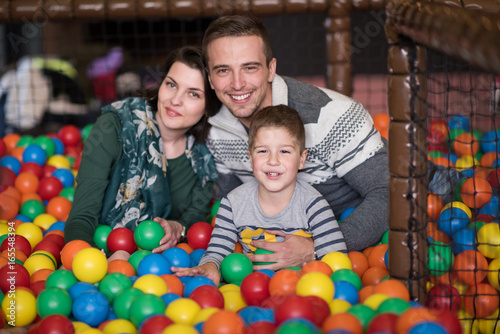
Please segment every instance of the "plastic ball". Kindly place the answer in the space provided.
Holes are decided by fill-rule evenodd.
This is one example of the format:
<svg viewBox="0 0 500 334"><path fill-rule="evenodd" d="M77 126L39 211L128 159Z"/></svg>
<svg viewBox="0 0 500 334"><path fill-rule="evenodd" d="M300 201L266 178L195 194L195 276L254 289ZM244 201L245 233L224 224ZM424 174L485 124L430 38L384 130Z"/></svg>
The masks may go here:
<svg viewBox="0 0 500 334"><path fill-rule="evenodd" d="M448 332L443 326L436 322L423 322L417 324L410 328L408 334L416 334L424 332L426 333L433 334L448 334Z"/></svg>
<svg viewBox="0 0 500 334"><path fill-rule="evenodd" d="M247 306L247 305L243 298L239 289L237 290L221 290L222 295L223 293L224 301L224 309L230 311L237 312L241 309Z"/></svg>
<svg viewBox="0 0 500 334"><path fill-rule="evenodd" d="M376 285L380 283L383 279L389 275L389 272L387 268L378 266L374 266L376 267L371 267L366 270L361 278L363 286Z"/></svg>
<svg viewBox="0 0 500 334"><path fill-rule="evenodd" d="M474 285L478 283L482 282L488 273L488 262L484 256L479 252L475 250L466 250L456 255L454 263L452 268L456 275L458 280L462 283L468 285Z"/></svg>
<svg viewBox="0 0 500 334"><path fill-rule="evenodd" d="M377 311L381 303L390 298L392 297L382 293L374 293L364 299L363 304L371 308L376 311Z"/></svg>
<svg viewBox="0 0 500 334"><path fill-rule="evenodd" d="M35 174L28 172L20 172L16 179L15 178L14 187L23 194L30 193L34 193L37 191L39 184L39 179Z"/></svg>
<svg viewBox="0 0 500 334"><path fill-rule="evenodd" d="M431 275L438 276L443 274L449 271L453 265L454 257L451 247L441 242L434 242L429 245L428 252L428 257L427 266Z"/></svg>
<svg viewBox="0 0 500 334"><path fill-rule="evenodd" d="M427 214L430 220L437 220L442 210L444 204L442 198L438 195L433 193L429 193L427 196Z"/></svg>
<svg viewBox="0 0 500 334"><path fill-rule="evenodd" d="M117 260L109 261L108 264L107 274L115 273L119 273L124 275L128 277L135 276L136 272L134 268L128 261L120 259L115 259Z"/></svg>
<svg viewBox="0 0 500 334"><path fill-rule="evenodd" d="M146 294L139 295L132 303L130 307L130 319L136 327L140 327L141 323L146 319L151 316L160 314L164 314L165 310L165 305L162 300L159 296L153 294L145 293Z"/></svg>
<svg viewBox="0 0 500 334"><path fill-rule="evenodd" d="M500 256L500 229L498 223L488 223L483 226L477 231L478 249L485 257L492 259L496 258Z"/></svg>
<svg viewBox="0 0 500 334"><path fill-rule="evenodd" d="M462 298L458 290L452 286L445 284L434 285L428 292L426 306L431 309L444 310L449 310L455 313L459 310L462 304Z"/></svg>
<svg viewBox="0 0 500 334"><path fill-rule="evenodd" d="M140 263L144 257L150 254L154 254L150 251L144 250L138 250L131 254L131 255L128 260L128 261L134 268L136 272L138 271L138 267Z"/></svg>
<svg viewBox="0 0 500 334"><path fill-rule="evenodd" d="M74 146L80 143L82 139L80 130L75 126L73 125L65 125L58 131L57 136L65 146Z"/></svg>
<svg viewBox="0 0 500 334"><path fill-rule="evenodd" d="M91 247L90 244L82 240L73 240L71 241L70 241L65 245L61 251L61 261L63 265L66 269L71 270L74 257L81 250Z"/></svg>
<svg viewBox="0 0 500 334"><path fill-rule="evenodd" d="M194 250L190 253L189 254L191 262L191 267L194 267L198 265L205 252L205 249L196 249L198 250ZM175 248L177 248L176 246Z"/></svg>
<svg viewBox="0 0 500 334"><path fill-rule="evenodd" d="M38 296L36 300L36 306L38 315L42 318L50 315L57 314L62 315L67 317L71 314L72 306L72 301L71 297L68 292L60 288L56 287L49 287L42 291Z"/></svg>
<svg viewBox="0 0 500 334"><path fill-rule="evenodd" d="M36 299L34 295L29 291L18 288L14 292L6 294L1 302L1 306L7 322L11 321L15 323L16 327L21 327L26 326L32 323L35 319L37 315L36 310Z"/></svg>
<svg viewBox="0 0 500 334"><path fill-rule="evenodd" d="M258 248L254 251L254 255L272 254L275 252L267 250L259 248ZM266 265L271 264L274 262L254 262L255 265Z"/></svg>
<svg viewBox="0 0 500 334"><path fill-rule="evenodd" d="M275 321L278 326L285 321L290 319L303 318L313 322L315 318L312 305L306 297L297 295L292 295L287 297L280 303L275 307Z"/></svg>
<svg viewBox="0 0 500 334"><path fill-rule="evenodd" d="M352 269L352 263L348 255L341 252L331 252L327 254L320 260L328 264L331 268L333 272L340 269Z"/></svg>
<svg viewBox="0 0 500 334"><path fill-rule="evenodd" d="M297 295L302 296L307 296L312 295L317 296L323 299L328 302L333 298L335 291L334 284L329 276L319 272L312 272L304 275L300 278L298 282L296 287L296 291Z"/></svg>
<svg viewBox="0 0 500 334"><path fill-rule="evenodd" d="M47 158L47 154L43 148L36 144L31 144L24 149L22 157L24 163L25 162L33 162L41 166L45 164Z"/></svg>
<svg viewBox="0 0 500 334"><path fill-rule="evenodd" d="M270 282L271 278L267 275L263 273L255 272L248 275L242 280L241 287L241 293L243 298L248 305L255 306L259 306L264 300L270 296L269 287Z"/></svg>
<svg viewBox="0 0 500 334"><path fill-rule="evenodd" d="M54 141L49 137L45 135L40 135L34 139L33 144L35 144L41 147L45 152L47 157L48 157L52 156L55 152L56 148Z"/></svg>
<svg viewBox="0 0 500 334"><path fill-rule="evenodd" d="M71 170L64 168L60 168L55 170L52 174L52 176L56 178L62 183L63 187L63 188L70 187L74 186L75 180L74 174L73 174Z"/></svg>
<svg viewBox="0 0 500 334"><path fill-rule="evenodd" d="M138 247L142 249L148 250L152 250L160 246L160 240L164 237L165 233L162 226L158 223L152 220L146 220L138 224L134 232L134 239Z"/></svg>
<svg viewBox="0 0 500 334"><path fill-rule="evenodd" d="M19 160L14 157L10 155L7 155L1 158L0 159L0 167L5 167L11 170L17 176L21 167L21 163Z"/></svg>
<svg viewBox="0 0 500 334"><path fill-rule="evenodd" d="M431 321L437 321L437 316L429 310L421 307L417 308L410 308L401 314L396 323L396 333L407 333L410 328L419 323Z"/></svg>
<svg viewBox="0 0 500 334"><path fill-rule="evenodd" d="M346 333L362 334L364 331L363 327L359 319L355 315L348 313L344 312L342 313L332 314L326 319L322 325L321 329L326 333L335 333L335 331L339 331L339 333Z"/></svg>
<svg viewBox="0 0 500 334"><path fill-rule="evenodd" d="M253 268L251 260L245 255L238 253L232 253L225 257L222 262L220 267L222 277L225 282L229 283L240 282L248 275L253 272Z"/></svg>
<svg viewBox="0 0 500 334"><path fill-rule="evenodd" d="M50 274L47 278L46 283L46 288L56 287L64 290L68 290L72 286L78 282L78 280L72 272L67 270L56 270Z"/></svg>
<svg viewBox="0 0 500 334"><path fill-rule="evenodd" d="M27 238L22 235L17 234L13 236L10 236L1 243L0 250L2 252L6 250L7 250L12 244L14 249L17 249L22 251L26 256L30 256L32 252L32 248L30 243Z"/></svg>
<svg viewBox="0 0 500 334"><path fill-rule="evenodd" d="M168 292L167 286L165 282L161 277L151 274L148 274L141 276L134 282L133 287L137 288L145 293L160 296Z"/></svg>
<svg viewBox="0 0 500 334"><path fill-rule="evenodd" d="M478 140L476 139L474 135L468 132L467 132L457 135L453 143L453 148L455 152L459 157L465 155L474 156L478 153L480 145Z"/></svg>
<svg viewBox="0 0 500 334"><path fill-rule="evenodd" d="M333 299L339 299L344 300L348 302L352 305L357 304L359 301L359 296L357 288L354 285L347 281L333 281L334 291Z"/></svg>
<svg viewBox="0 0 500 334"><path fill-rule="evenodd" d="M116 319L112 320L104 326L103 331L104 334L119 334L123 333L136 334L137 330L135 326L129 321L124 319Z"/></svg>
<svg viewBox="0 0 500 334"><path fill-rule="evenodd" d="M167 258L172 267L190 267L191 265L191 259L189 254L183 249L175 247L171 247L173 248L166 249L162 254L163 256Z"/></svg>
<svg viewBox="0 0 500 334"><path fill-rule="evenodd" d="M467 312L472 315L479 318L483 318L487 317L491 315L498 309L499 305L499 298L497 290L490 285L486 283L481 283L470 287L467 291L463 297L464 306Z"/></svg>
<svg viewBox="0 0 500 334"><path fill-rule="evenodd" d="M139 263L137 272L139 276L143 276L149 274L157 275L158 276L166 274L171 274L171 265L167 258L160 254L155 253L151 254L145 256Z"/></svg>
<svg viewBox="0 0 500 334"><path fill-rule="evenodd" d="M104 321L108 317L109 309L109 303L105 295L98 291L85 291L75 298L73 302L72 313L75 319L79 321L83 322L93 327L96 327Z"/></svg>
<svg viewBox="0 0 500 334"><path fill-rule="evenodd" d="M55 177L51 176L47 176L49 177L44 177L40 180L38 190L38 192L42 199L48 201L54 197L58 196L62 189L63 189L63 185L60 180Z"/></svg>
<svg viewBox="0 0 500 334"><path fill-rule="evenodd" d="M464 228L470 223L470 219L467 212L457 207L450 207L443 210L439 216L437 222L439 230L445 232L450 238L457 232Z"/></svg>
<svg viewBox="0 0 500 334"><path fill-rule="evenodd" d="M180 298L171 302L167 307L165 311L165 315L171 319L176 323L188 325L192 325L194 318L201 309L201 307L194 300L187 298Z"/></svg>
<svg viewBox="0 0 500 334"><path fill-rule="evenodd" d="M24 202L21 206L20 211L21 214L26 216L32 221L39 215L43 213L45 213L45 208L43 204L39 201L32 199L33 200L28 200Z"/></svg>
<svg viewBox="0 0 500 334"><path fill-rule="evenodd" d="M0 287L3 294L7 294L10 291L14 290L19 287L29 287L30 283L30 274L27 269L20 264L16 263L9 263L0 268Z"/></svg>
<svg viewBox="0 0 500 334"><path fill-rule="evenodd" d="M68 292L73 300L77 298L80 294L86 291L98 291L97 287L95 285L85 282L76 282L68 288Z"/></svg>
<svg viewBox="0 0 500 334"><path fill-rule="evenodd" d="M393 313L397 315L401 315L403 312L411 307L408 301L404 300L400 298L391 298L384 300L379 306L377 310L379 314L382 313Z"/></svg>
<svg viewBox="0 0 500 334"><path fill-rule="evenodd" d="M396 322L398 318L397 314L387 313L382 313L384 314L379 314L374 317L369 324L367 328L367 333L395 333L396 327Z"/></svg>
<svg viewBox="0 0 500 334"><path fill-rule="evenodd" d="M53 214L47 213L43 213L39 215L33 220L33 223L38 226L44 230L47 230L51 225L57 221L57 218L52 215Z"/></svg>
<svg viewBox="0 0 500 334"><path fill-rule="evenodd" d="M107 241L107 247L110 252L115 252L119 250L123 250L131 254L136 250L137 246L134 239L134 232L124 227L120 227L112 230L108 236Z"/></svg>
<svg viewBox="0 0 500 334"><path fill-rule="evenodd" d="M341 221L348 217L356 208L357 207L350 207L346 209L340 214L339 219Z"/></svg>
<svg viewBox="0 0 500 334"><path fill-rule="evenodd" d="M75 276L81 281L90 283L94 283L98 282L103 279L107 272L107 260L105 255L99 250L95 248L84 248L77 253L74 257L72 264L72 268Z"/></svg>
<svg viewBox="0 0 500 334"><path fill-rule="evenodd" d="M139 334L162 334L163 330L174 323L172 320L163 314L156 314L158 315L153 315L144 320L139 328Z"/></svg>
<svg viewBox="0 0 500 334"><path fill-rule="evenodd" d="M497 130L492 130L487 132L482 136L480 145L483 152L500 152L500 145L498 145L498 142L500 138L500 132Z"/></svg>
<svg viewBox="0 0 500 334"><path fill-rule="evenodd" d="M453 237L453 253L456 255L467 250L475 250L477 246L476 245L476 231L470 228L464 228L456 233Z"/></svg>
<svg viewBox="0 0 500 334"><path fill-rule="evenodd" d="M202 276L195 276L197 277L192 277L185 283L183 291L183 296L187 298L189 298L192 292L199 287L207 285L211 286L216 287L215 283L210 279L206 277Z"/></svg>
<svg viewBox="0 0 500 334"><path fill-rule="evenodd" d="M223 333L243 333L245 324L242 318L236 313L226 310L221 310L211 315L205 322L203 326L203 332L208 334Z"/></svg>
<svg viewBox="0 0 500 334"><path fill-rule="evenodd" d="M291 270L287 269L283 269L275 273L271 279L269 283L269 289L270 295L283 295L281 296L289 295L295 293L297 284L301 276L298 272Z"/></svg>
<svg viewBox="0 0 500 334"><path fill-rule="evenodd" d="M210 240L213 229L212 225L208 223L204 222L197 222L192 225L189 229L187 233L187 241L190 246L194 249L206 249Z"/></svg>
<svg viewBox="0 0 500 334"><path fill-rule="evenodd" d="M352 314L356 316L356 317L361 323L364 328L366 328L372 319L376 316L377 312L368 306L367 306L363 304L356 304L358 305L353 305L347 312Z"/></svg>
<svg viewBox="0 0 500 334"><path fill-rule="evenodd" d="M410 294L408 289L406 285L400 281L395 279L388 279L381 282L375 286L374 293L382 293L387 295L393 298L400 298L406 301L410 301Z"/></svg>
<svg viewBox="0 0 500 334"><path fill-rule="evenodd" d="M49 176L51 176L53 172L54 171L59 168L64 168L69 169L71 168L71 164L67 157L63 156L65 155L60 155L56 154L47 159L46 165L45 167L49 166L52 167L50 171Z"/></svg>
<svg viewBox="0 0 500 334"><path fill-rule="evenodd" d="M208 308L213 308L224 309L224 298L221 292L215 286L211 285L201 285L193 290L190 294L189 298L197 302L199 306L203 309Z"/></svg>
<svg viewBox="0 0 500 334"><path fill-rule="evenodd" d="M132 282L126 275L119 273L114 273L106 275L100 282L99 285L99 291L105 295L110 303L113 303L117 295L124 290L128 288L132 287Z"/></svg>
<svg viewBox="0 0 500 334"><path fill-rule="evenodd" d="M62 334L70 333L74 333L75 329L73 324L71 320L67 317L59 314L53 314L43 318L39 323L38 329L38 333Z"/></svg>
<svg viewBox="0 0 500 334"><path fill-rule="evenodd" d="M182 281L181 281L179 277L178 277L174 275L169 274L165 275L160 276L166 284L168 289L169 293L173 293L178 295L181 296L183 295L184 286Z"/></svg>

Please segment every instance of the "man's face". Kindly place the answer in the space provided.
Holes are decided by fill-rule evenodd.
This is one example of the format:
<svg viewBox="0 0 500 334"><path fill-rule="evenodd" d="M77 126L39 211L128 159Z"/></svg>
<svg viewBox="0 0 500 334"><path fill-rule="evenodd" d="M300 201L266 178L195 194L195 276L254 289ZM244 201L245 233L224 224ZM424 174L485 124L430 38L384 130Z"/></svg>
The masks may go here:
<svg viewBox="0 0 500 334"><path fill-rule="evenodd" d="M252 116L256 111L272 104L271 85L276 69L276 60L272 59L268 67L263 49L263 43L261 38L257 36L246 36L242 37L225 37L216 39L209 44L207 51L210 82L218 97L221 101L242 123L248 127Z"/></svg>

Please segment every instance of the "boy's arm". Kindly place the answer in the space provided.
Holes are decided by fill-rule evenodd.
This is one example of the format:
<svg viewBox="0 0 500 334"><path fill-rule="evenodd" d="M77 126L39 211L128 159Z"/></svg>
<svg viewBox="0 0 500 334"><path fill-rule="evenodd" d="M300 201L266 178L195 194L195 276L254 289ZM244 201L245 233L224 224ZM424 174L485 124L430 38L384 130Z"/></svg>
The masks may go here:
<svg viewBox="0 0 500 334"><path fill-rule="evenodd" d="M220 275L216 264L210 262L191 268L171 267L171 271L178 277L191 276L204 276L212 280L216 285L218 287L220 283Z"/></svg>

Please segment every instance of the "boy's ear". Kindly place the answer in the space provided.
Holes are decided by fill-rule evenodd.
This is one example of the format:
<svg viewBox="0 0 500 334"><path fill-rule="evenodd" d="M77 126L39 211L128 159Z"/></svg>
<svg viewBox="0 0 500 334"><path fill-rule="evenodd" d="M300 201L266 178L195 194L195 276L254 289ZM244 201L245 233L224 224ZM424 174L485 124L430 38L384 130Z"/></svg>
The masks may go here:
<svg viewBox="0 0 500 334"><path fill-rule="evenodd" d="M301 154L300 159L299 170L303 168L306 160L307 154L307 150L304 150Z"/></svg>

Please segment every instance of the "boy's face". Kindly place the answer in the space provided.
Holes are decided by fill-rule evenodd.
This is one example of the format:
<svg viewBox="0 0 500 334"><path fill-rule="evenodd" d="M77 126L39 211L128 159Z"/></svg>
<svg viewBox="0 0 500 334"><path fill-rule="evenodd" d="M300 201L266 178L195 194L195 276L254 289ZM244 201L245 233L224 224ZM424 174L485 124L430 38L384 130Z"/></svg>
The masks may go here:
<svg viewBox="0 0 500 334"><path fill-rule="evenodd" d="M264 127L258 130L254 142L254 146L249 153L252 168L255 176L259 183L259 192L264 191L273 193L291 191L292 194L295 186L297 171L303 168L307 154L307 151L300 152L300 148L296 139L283 128L275 127Z"/></svg>

